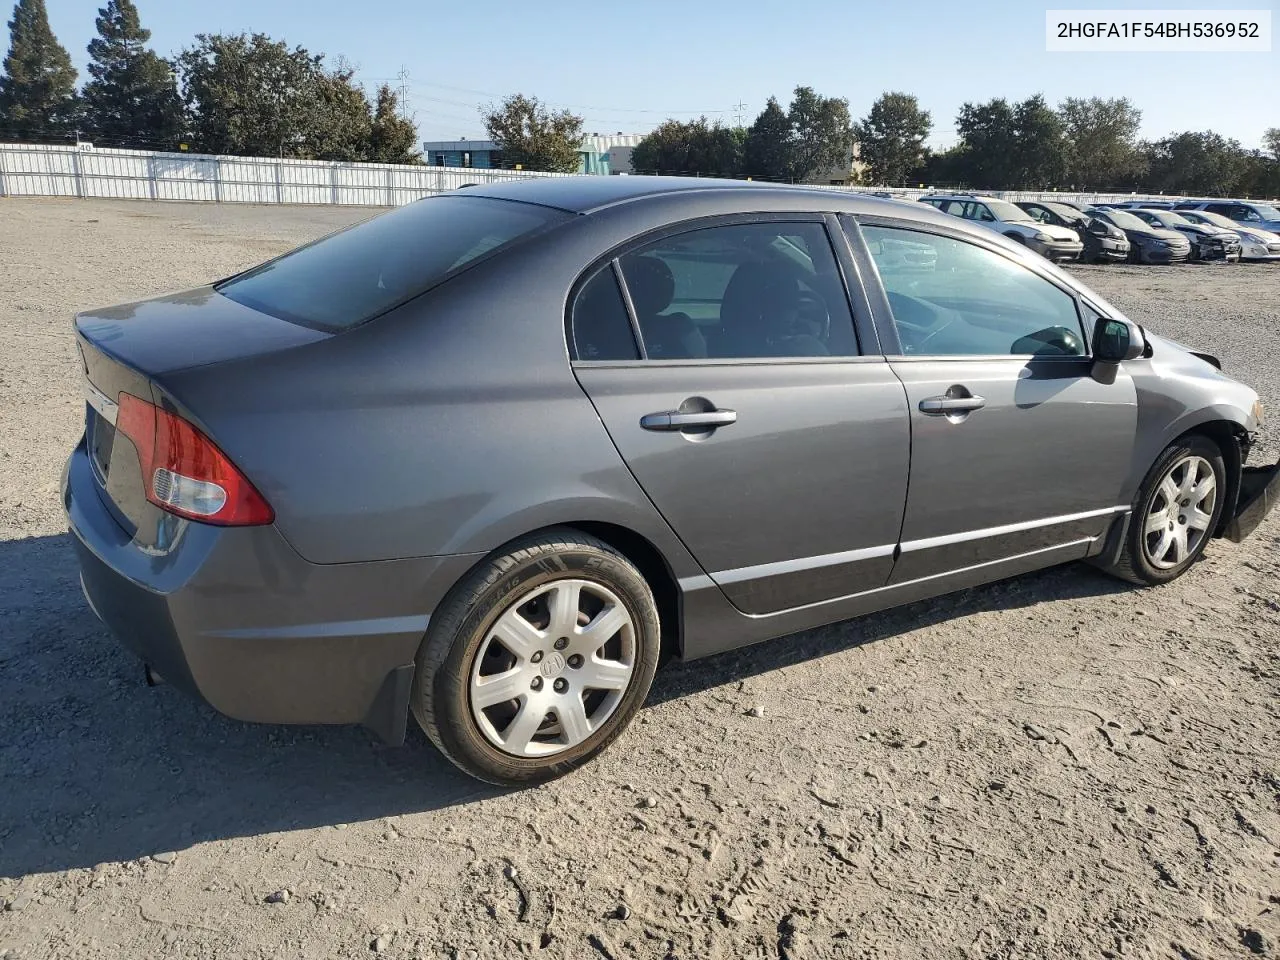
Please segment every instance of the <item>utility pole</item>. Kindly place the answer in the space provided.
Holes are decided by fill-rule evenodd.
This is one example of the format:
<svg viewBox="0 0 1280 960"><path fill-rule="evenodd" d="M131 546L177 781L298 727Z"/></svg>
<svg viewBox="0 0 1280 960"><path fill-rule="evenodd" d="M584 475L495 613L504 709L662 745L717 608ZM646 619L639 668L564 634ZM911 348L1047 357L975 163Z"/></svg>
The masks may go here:
<svg viewBox="0 0 1280 960"><path fill-rule="evenodd" d="M735 111L734 117L735 121L735 126L742 127L744 116L743 112L747 105L741 101L732 106Z"/></svg>
<svg viewBox="0 0 1280 960"><path fill-rule="evenodd" d="M399 83L397 90L401 120L410 121L408 98L409 98L409 82L410 74L406 67L402 66L397 75L397 79Z"/></svg>

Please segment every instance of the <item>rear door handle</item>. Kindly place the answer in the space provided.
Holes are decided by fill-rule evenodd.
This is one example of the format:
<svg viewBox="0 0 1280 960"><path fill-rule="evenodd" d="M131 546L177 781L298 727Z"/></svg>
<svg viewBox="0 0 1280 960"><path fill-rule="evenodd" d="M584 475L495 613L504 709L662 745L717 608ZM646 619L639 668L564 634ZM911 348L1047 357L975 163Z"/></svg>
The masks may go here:
<svg viewBox="0 0 1280 960"><path fill-rule="evenodd" d="M716 428L731 425L737 421L737 411L726 409L717 409L705 412L692 412L666 411L647 414L641 417L640 424L643 429L656 431L678 431L691 428Z"/></svg>
<svg viewBox="0 0 1280 960"><path fill-rule="evenodd" d="M929 415L942 415L959 412L969 412L984 407L986 402L985 398L975 395L960 397L947 396L943 395L922 399L919 404L920 411Z"/></svg>

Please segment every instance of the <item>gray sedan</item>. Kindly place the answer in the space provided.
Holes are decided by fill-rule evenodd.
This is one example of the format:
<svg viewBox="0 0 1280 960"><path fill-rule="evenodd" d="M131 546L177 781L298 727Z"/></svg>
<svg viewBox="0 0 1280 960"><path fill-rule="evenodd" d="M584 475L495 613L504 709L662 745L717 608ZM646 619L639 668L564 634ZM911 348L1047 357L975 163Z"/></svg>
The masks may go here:
<svg viewBox="0 0 1280 960"><path fill-rule="evenodd" d="M1214 359L1147 333L1080 283L1015 242L922 205L731 181L574 177L470 188L391 211L208 287L77 316L86 398L86 433L68 461L61 490L90 605L147 670L236 718L264 722L359 723L398 743L411 712L445 755L472 775L501 785L539 782L579 767L616 739L643 703L660 658L688 659L1060 563L1085 560L1141 586L1180 577L1216 537L1245 538L1280 495L1280 469L1245 466L1263 417L1256 393L1225 375Z"/></svg>

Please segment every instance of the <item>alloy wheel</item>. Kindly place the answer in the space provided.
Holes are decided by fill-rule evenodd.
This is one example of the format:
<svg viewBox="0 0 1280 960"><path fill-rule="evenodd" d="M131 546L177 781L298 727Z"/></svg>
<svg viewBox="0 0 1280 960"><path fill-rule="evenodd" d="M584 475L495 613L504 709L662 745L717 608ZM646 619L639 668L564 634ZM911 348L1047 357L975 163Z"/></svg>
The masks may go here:
<svg viewBox="0 0 1280 960"><path fill-rule="evenodd" d="M472 716L482 734L491 744L509 755L525 758L544 758L577 746L599 729L616 710L634 674L637 656L635 625L625 605L614 592L599 583L581 579L562 579L538 586L509 605L494 622L477 651L470 673L469 698Z"/></svg>
<svg viewBox="0 0 1280 960"><path fill-rule="evenodd" d="M1156 568L1166 570L1179 566L1195 553L1209 535L1216 502L1217 488L1216 476L1210 461L1198 456L1189 456L1175 462L1162 477L1150 502L1144 521L1143 547L1148 561Z"/></svg>

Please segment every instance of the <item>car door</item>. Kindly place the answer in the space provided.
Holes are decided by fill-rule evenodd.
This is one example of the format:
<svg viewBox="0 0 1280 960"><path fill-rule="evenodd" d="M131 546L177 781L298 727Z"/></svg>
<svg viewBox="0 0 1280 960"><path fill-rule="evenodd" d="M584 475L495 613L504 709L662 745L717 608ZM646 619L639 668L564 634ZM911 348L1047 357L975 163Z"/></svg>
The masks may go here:
<svg viewBox="0 0 1280 960"><path fill-rule="evenodd" d="M881 340L893 369L906 387L912 425L912 461L899 557L891 582L899 583L1042 551L1050 561L1082 556L1126 507L1120 493L1130 468L1137 423L1136 393L1132 380L1122 369L1110 385L1093 380L1084 325L1097 315L1082 318L1077 299L1048 269L1033 266L976 237L880 218L863 218L859 235L878 285L867 280ZM898 270L883 255L886 243L906 239L931 245L937 255L928 269Z"/></svg>
<svg viewBox="0 0 1280 960"><path fill-rule="evenodd" d="M857 332L844 276L852 263L837 221L790 215L783 219L739 217L677 228L618 251L580 286L571 311L574 370L620 453L651 500L731 603L746 614L764 614L882 587L890 576L905 503L909 458L909 420L903 387L879 352L865 299L857 308Z"/></svg>

